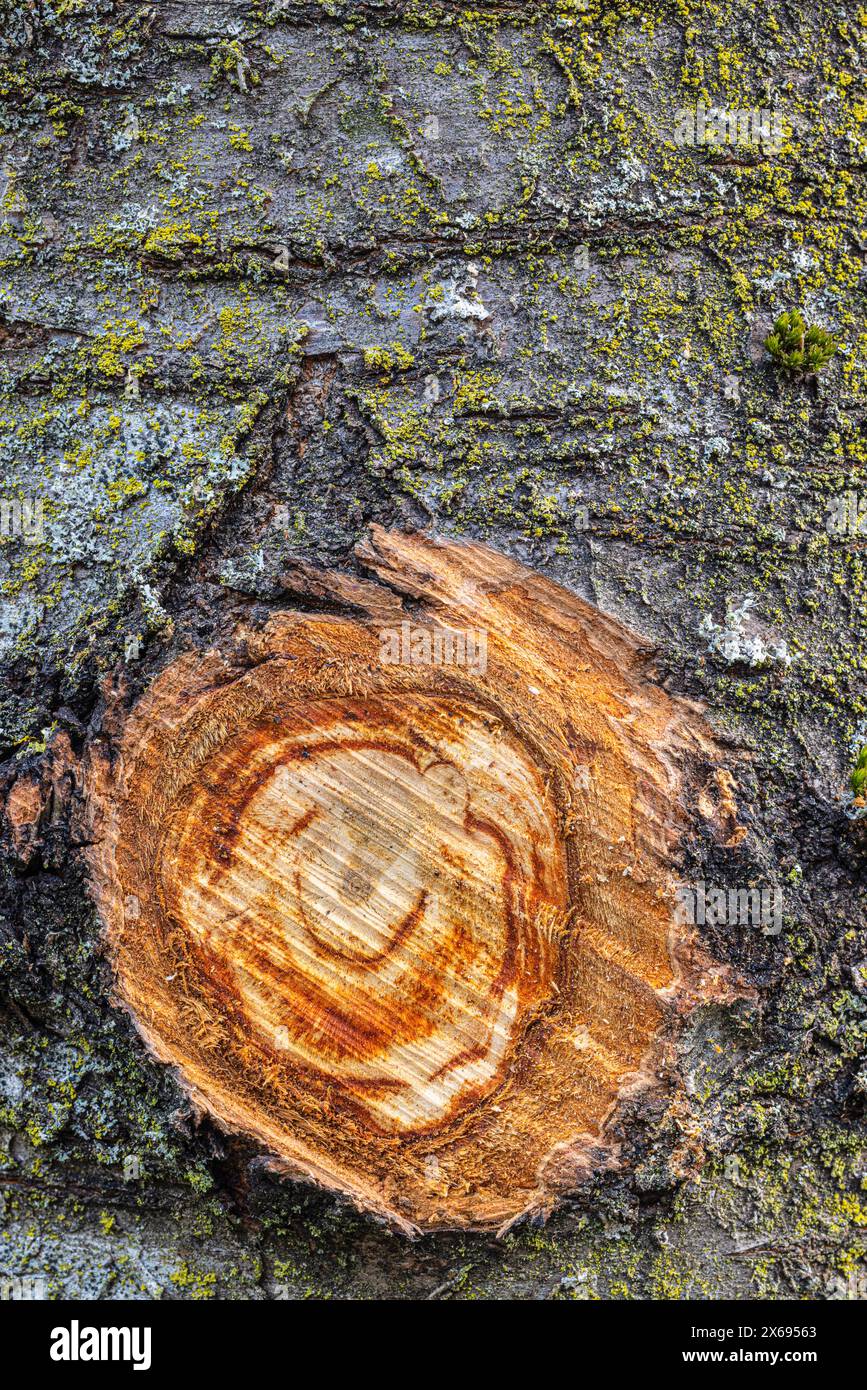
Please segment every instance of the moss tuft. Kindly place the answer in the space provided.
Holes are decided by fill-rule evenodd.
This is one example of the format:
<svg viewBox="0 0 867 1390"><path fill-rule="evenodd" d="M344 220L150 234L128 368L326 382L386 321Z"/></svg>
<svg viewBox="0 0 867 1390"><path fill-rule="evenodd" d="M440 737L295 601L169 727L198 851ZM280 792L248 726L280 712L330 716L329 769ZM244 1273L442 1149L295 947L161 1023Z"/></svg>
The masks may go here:
<svg viewBox="0 0 867 1390"><path fill-rule="evenodd" d="M784 370L798 376L814 375L826 365L836 353L838 344L832 334L815 325L808 328L799 310L782 313L777 319L772 332L765 341L765 346L777 364Z"/></svg>

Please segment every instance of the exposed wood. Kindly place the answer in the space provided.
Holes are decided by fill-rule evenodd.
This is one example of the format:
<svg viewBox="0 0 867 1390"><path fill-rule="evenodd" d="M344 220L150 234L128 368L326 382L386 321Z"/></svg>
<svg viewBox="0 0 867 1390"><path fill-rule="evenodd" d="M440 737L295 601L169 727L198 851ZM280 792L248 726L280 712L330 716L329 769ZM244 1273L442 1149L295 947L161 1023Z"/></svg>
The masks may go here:
<svg viewBox="0 0 867 1390"><path fill-rule="evenodd" d="M592 1172L618 1160L607 1126L620 1097L655 1084L667 1029L693 1001L729 990L725 973L700 956L672 910L671 871L684 817L685 772L719 758L697 708L669 697L652 679L644 642L565 590L486 548L376 530L358 554L377 582L297 571L291 586L353 608L348 613L280 613L261 630L240 632L233 650L188 654L166 668L119 729L96 744L87 769L93 882L123 1000L156 1055L176 1066L197 1102L226 1127L253 1135L279 1168L340 1190L410 1232L446 1226L503 1228L526 1210L545 1210Z"/></svg>

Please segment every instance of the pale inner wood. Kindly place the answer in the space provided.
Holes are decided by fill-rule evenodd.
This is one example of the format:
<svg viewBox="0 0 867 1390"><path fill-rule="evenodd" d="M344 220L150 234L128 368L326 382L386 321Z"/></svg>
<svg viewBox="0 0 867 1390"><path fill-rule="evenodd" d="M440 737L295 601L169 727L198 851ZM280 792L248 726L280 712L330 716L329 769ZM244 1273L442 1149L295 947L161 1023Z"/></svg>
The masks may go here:
<svg viewBox="0 0 867 1390"><path fill-rule="evenodd" d="M539 772L519 743L489 718L444 700L374 701L363 719L343 717L339 700L287 736L265 738L239 774L251 786L223 863L210 858L202 828L219 810L219 799L203 788L167 842L178 913L203 947L228 971L251 1025L280 1057L321 1072L363 1104L370 1120L386 1131L409 1131L437 1124L462 1105L489 1092L502 1076L522 1014L550 992L549 945L540 933L566 899L563 862L554 819ZM207 781L226 790L225 770L212 766Z"/></svg>

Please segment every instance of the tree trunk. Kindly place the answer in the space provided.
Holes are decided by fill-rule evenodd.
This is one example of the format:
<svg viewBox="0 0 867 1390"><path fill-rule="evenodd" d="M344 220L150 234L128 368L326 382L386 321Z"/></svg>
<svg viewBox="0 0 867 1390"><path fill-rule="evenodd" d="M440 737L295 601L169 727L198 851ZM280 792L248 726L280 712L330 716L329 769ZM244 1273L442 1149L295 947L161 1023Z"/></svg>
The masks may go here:
<svg viewBox="0 0 867 1390"><path fill-rule="evenodd" d="M3 860L0 936L2 1291L97 1298L466 1297L864 1297L867 987L864 806L849 778L866 737L864 188L857 17L832 3L722 9L715 27L694 3L388 4L7 4L3 38L0 621ZM784 370L764 342L779 314L798 308L823 361L815 375Z"/></svg>

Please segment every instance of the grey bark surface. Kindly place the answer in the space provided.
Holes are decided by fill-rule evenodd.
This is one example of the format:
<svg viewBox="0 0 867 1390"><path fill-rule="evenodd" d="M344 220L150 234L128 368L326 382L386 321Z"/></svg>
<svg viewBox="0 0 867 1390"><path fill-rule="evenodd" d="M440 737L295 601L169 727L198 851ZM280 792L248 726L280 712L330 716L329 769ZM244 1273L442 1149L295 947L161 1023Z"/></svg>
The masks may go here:
<svg viewBox="0 0 867 1390"><path fill-rule="evenodd" d="M0 361L3 534L0 544L0 776L8 810L0 884L0 1280L41 1279L52 1298L838 1298L867 1296L867 928L863 823L852 818L847 778L867 733L867 538L856 521L867 488L864 19L847 3L563 0L560 4L127 4L106 0L6 1L0 27ZM750 979L756 1002L699 1011L679 1041L679 1081L622 1126L623 1171L602 1174L542 1227L520 1226L504 1239L445 1234L410 1243L328 1196L272 1177L254 1150L193 1114L174 1076L149 1058L128 1017L116 1009L75 833L76 759L100 722L106 681L123 681L131 700L171 658L291 603L294 562L355 570L353 549L373 522L478 538L558 581L655 642L666 688L700 702L735 762L741 844L722 850L696 821L682 849L683 880L728 888L780 885L785 909L779 936L727 921L701 927L707 949ZM776 315L791 307L835 333L841 348L818 377L780 374L763 346ZM782 141L683 143L683 113L698 109L782 114ZM39 816L26 817L29 787L39 787Z"/></svg>

